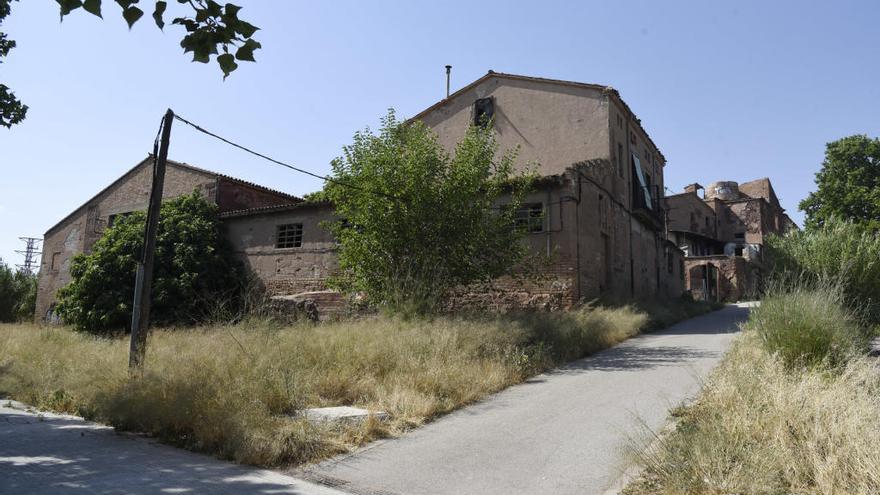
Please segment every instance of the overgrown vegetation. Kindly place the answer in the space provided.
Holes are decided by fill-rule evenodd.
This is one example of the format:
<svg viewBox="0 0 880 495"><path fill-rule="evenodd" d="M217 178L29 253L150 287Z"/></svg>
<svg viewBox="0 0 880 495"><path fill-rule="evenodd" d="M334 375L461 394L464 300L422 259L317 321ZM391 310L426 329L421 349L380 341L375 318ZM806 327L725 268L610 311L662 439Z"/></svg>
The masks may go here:
<svg viewBox="0 0 880 495"><path fill-rule="evenodd" d="M880 494L880 411L880 374L875 360L859 353L862 330L857 319L841 302L841 296L831 288L816 290L795 290L770 296L754 312L745 329L719 367L713 372L696 403L680 410L676 430L659 438L649 449L640 450L639 459L646 469L642 478L626 489L628 494L791 494Z"/></svg>
<svg viewBox="0 0 880 495"><path fill-rule="evenodd" d="M332 162L334 181L328 183L320 197L332 200L341 221L328 225L339 243L339 272L334 285L343 291L365 293L372 304L399 312L423 314L435 311L447 293L455 287L489 280L514 270L526 254L522 230L514 228L517 210L533 179L533 174L517 174L514 170L514 153L499 154L492 126L471 126L451 156L445 152L434 133L420 121L400 122L390 110L377 135L367 130L356 134L352 145L345 147L343 156ZM496 203L503 198L507 206L499 209Z"/></svg>
<svg viewBox="0 0 880 495"><path fill-rule="evenodd" d="M240 295L245 277L241 264L235 259L220 232L215 206L196 192L162 203L156 246L151 320L156 326L193 324L209 316L220 301L235 301ZM73 258L70 269L72 282L59 291L57 312L65 322L79 330L99 334L111 334L125 331L129 328L137 262L142 248L145 217L145 212L134 212L128 215L116 217L114 223L95 244L90 254L80 254Z"/></svg>
<svg viewBox="0 0 880 495"><path fill-rule="evenodd" d="M0 322L12 322L30 320L34 317L37 289L37 277L31 273L13 270L0 259Z"/></svg>
<svg viewBox="0 0 880 495"><path fill-rule="evenodd" d="M130 379L126 368L128 343L125 339L102 338L64 328L39 328L25 324L0 326L0 392L36 406L75 413L125 429L147 433L172 443L244 462L268 466L310 461L342 451L380 436L393 435L493 393L548 368L610 346L635 335L648 324L648 316L631 308L586 308L566 313L538 313L517 317L473 319L447 318L407 321L385 317L339 323L278 328L254 323L187 330L164 330L151 333L144 377ZM389 422L369 421L362 425L323 426L288 416L308 406L351 405L390 412Z"/></svg>
<svg viewBox="0 0 880 495"><path fill-rule="evenodd" d="M844 300L850 310L856 310L875 322L880 322L880 232L874 232L860 224L835 218L830 218L821 225L804 231L793 231L782 237L771 237L767 244L767 254L774 267L774 279L785 284L798 284L816 287L823 285L834 285L842 288Z"/></svg>

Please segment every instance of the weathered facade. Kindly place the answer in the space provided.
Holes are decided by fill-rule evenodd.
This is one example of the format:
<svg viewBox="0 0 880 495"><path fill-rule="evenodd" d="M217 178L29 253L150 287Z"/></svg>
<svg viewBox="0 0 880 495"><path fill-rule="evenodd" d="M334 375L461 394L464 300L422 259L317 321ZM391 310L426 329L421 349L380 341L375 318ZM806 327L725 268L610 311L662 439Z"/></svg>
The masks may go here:
<svg viewBox="0 0 880 495"><path fill-rule="evenodd" d="M39 275L35 318L39 321L51 318L57 290L70 282L69 266L73 256L80 253L88 253L103 231L117 216L136 211L146 210L149 200L152 177L152 157L147 157L115 181L48 230L44 235L42 259ZM247 208L268 206L303 201L296 197L244 181L205 170L182 163L168 161L163 194L163 199L168 199L198 191L206 198L216 204L221 212Z"/></svg>
<svg viewBox="0 0 880 495"><path fill-rule="evenodd" d="M741 184L730 181L712 182L700 198L699 191L704 188L698 184L688 185L683 193L666 197L667 225L668 238L682 249L685 254L685 289L699 300L738 300L755 296L760 289L763 266L763 248L766 235L782 234L796 227L781 206L768 177Z"/></svg>
<svg viewBox="0 0 880 495"><path fill-rule="evenodd" d="M452 309L463 306L500 310L525 307L555 309L570 307L578 302L595 300L618 301L679 296L685 286L684 252L665 235L666 203L663 199L665 158L615 89L604 86L496 73L491 72L412 118L432 127L442 145L451 153L470 125L484 125L491 120L501 150L518 150L517 164L522 170L533 166L539 177L536 190L524 201L522 213L529 222L526 241L533 252L547 255L550 264L541 264L538 277L503 277L480 286L464 287L451 298ZM338 268L335 241L321 223L335 218L331 204L306 202L285 194L182 164L172 163L166 177L165 198L198 190L218 204L225 233L235 250L273 296L311 294L332 305L325 281ZM73 253L87 252L114 215L146 208L149 192L149 161L145 160L47 232L36 318L50 314L55 291L69 281L68 264Z"/></svg>

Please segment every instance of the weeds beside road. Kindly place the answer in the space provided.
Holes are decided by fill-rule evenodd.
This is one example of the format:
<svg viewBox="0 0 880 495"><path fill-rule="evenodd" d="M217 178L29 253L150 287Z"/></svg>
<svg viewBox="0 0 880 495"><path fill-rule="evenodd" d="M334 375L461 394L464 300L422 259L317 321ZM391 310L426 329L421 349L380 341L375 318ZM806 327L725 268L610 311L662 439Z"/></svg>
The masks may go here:
<svg viewBox="0 0 880 495"><path fill-rule="evenodd" d="M677 410L678 422L674 431L659 438L652 447L637 454L646 472L625 491L630 495L659 494L873 494L880 493L880 374L876 359L864 356L868 332L865 322L845 304L839 288L815 286L780 290L764 300L759 308L754 309L744 331L711 377L694 405Z"/></svg>
<svg viewBox="0 0 880 495"><path fill-rule="evenodd" d="M0 393L38 407L77 414L127 430L147 433L170 443L251 464L269 466L301 463L331 456L380 437L394 435L516 383L542 371L611 346L637 334L651 324L648 314L630 307L614 308L596 307L561 313L542 313L472 319L448 318L409 321L379 318L322 325L279 328L266 323L155 331L150 337L145 376L132 380L127 375L128 339L103 339L61 328L40 328L30 325L0 325ZM360 425L319 425L291 416L302 408L347 404L390 413L388 422L369 420ZM690 303L675 311L666 308L663 318L708 312L708 306Z"/></svg>

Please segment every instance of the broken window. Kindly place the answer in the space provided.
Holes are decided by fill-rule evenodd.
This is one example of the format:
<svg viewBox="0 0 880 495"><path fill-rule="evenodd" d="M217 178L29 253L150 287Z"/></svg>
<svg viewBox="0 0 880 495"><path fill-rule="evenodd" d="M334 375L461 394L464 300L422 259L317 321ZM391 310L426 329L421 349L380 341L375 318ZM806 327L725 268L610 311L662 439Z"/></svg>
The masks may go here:
<svg viewBox="0 0 880 495"><path fill-rule="evenodd" d="M50 269L53 270L57 270L60 268L61 252L54 252L52 255L51 260Z"/></svg>
<svg viewBox="0 0 880 495"><path fill-rule="evenodd" d="M542 203L528 203L523 205L515 212L514 221L515 228L524 232L533 233L544 232L544 211Z"/></svg>
<svg viewBox="0 0 880 495"><path fill-rule="evenodd" d="M634 152L631 156L632 160L632 164L639 184L634 184L634 188L639 192L638 196L642 196L641 198L644 204L645 205L640 205L650 210L653 209L653 203L650 190L650 183L642 169L639 159Z"/></svg>
<svg viewBox="0 0 880 495"><path fill-rule="evenodd" d="M473 123L475 126L486 127L491 122L494 117L494 100L491 96L486 98L481 98L476 100L474 106L474 119Z"/></svg>
<svg viewBox="0 0 880 495"><path fill-rule="evenodd" d="M275 247L279 249L293 248L302 247L303 228L303 223L294 223L292 224L283 224L277 226Z"/></svg>

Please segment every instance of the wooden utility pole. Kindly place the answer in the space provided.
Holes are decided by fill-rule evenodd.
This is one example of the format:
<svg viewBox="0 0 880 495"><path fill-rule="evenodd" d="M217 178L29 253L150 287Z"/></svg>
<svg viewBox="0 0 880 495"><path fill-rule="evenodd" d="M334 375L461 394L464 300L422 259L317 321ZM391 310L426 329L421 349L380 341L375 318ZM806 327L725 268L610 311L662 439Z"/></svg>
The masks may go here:
<svg viewBox="0 0 880 495"><path fill-rule="evenodd" d="M168 108L163 120L158 155L154 157L154 163L152 185L145 229L142 255L137 267L132 313L129 370L133 372L141 370L143 366L149 322L151 301L151 288L153 276L154 255L164 184L164 180L169 144L171 127L174 119L174 112Z"/></svg>

